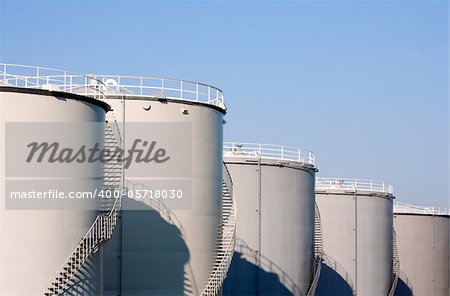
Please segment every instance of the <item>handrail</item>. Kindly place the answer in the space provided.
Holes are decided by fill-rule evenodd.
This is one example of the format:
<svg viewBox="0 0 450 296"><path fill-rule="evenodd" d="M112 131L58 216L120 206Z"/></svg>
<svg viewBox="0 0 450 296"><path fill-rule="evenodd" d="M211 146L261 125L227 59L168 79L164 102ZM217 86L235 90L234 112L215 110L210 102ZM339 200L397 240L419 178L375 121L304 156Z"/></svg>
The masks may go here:
<svg viewBox="0 0 450 296"><path fill-rule="evenodd" d="M295 161L299 162L315 167L315 156L313 152L308 150L295 147L268 144L252 143L230 142L224 142L223 149L223 155L226 157L249 157L270 159L291 161Z"/></svg>
<svg viewBox="0 0 450 296"><path fill-rule="evenodd" d="M101 99L118 97L119 98L135 97L148 98L160 98L204 103L216 106L226 111L224 96L222 90L218 88L204 83L178 79L162 77L123 75L97 74L85 74L73 73L61 70L42 67L0 63L0 86L9 86L29 88L55 90L65 92Z"/></svg>
<svg viewBox="0 0 450 296"><path fill-rule="evenodd" d="M343 178L330 178L316 177L316 189L348 189L355 190L355 189L364 191L385 193L390 195L394 195L394 189L392 185L381 181L365 179Z"/></svg>
<svg viewBox="0 0 450 296"><path fill-rule="evenodd" d="M394 214L397 213L423 214L432 215L445 215L450 216L450 208L438 207L432 207L418 206L400 202L394 202Z"/></svg>
<svg viewBox="0 0 450 296"><path fill-rule="evenodd" d="M151 97L200 102L218 106L225 109L224 95L221 89L204 83L178 79L162 77L145 76L125 75L96 74L92 76L103 82L106 86L105 92L107 96L113 96L118 94L126 96Z"/></svg>
<svg viewBox="0 0 450 296"><path fill-rule="evenodd" d="M321 218L319 209L317 203L315 203L315 213L314 236L314 247L313 274L312 279L306 296L314 296L318 283L320 276L322 264L323 256L323 243L321 222Z"/></svg>
<svg viewBox="0 0 450 296"><path fill-rule="evenodd" d="M392 263L393 269L393 277L390 289L388 295L389 296L394 296L398 281L400 270L400 262L397 245L396 234L394 229L393 232L393 259Z"/></svg>
<svg viewBox="0 0 450 296"><path fill-rule="evenodd" d="M7 86L37 89L44 89L78 94L99 99L105 99L104 90L106 89L106 85L101 81L96 79L90 75L68 72L63 70L32 66L0 63L0 86Z"/></svg>
<svg viewBox="0 0 450 296"><path fill-rule="evenodd" d="M214 296L219 295L224 281L229 269L235 248L236 240L235 234L236 234L237 213L237 209L232 191L233 182L232 181L231 175L225 163L223 163L222 166L223 192L223 203L227 199L231 204L231 208L227 209L228 213L222 213L222 225L221 238L219 250L217 255L215 267L205 288L200 295L204 296Z"/></svg>
<svg viewBox="0 0 450 296"><path fill-rule="evenodd" d="M89 256L96 252L100 246L102 242L110 239L117 223L118 218L117 217L121 207L121 195L117 199L116 197L110 210L105 214L101 214L96 217L93 223L85 235L71 253L57 270L37 292L36 295L58 295L60 291L66 289L68 284L80 269ZM119 184L119 192L122 192L123 185L121 177ZM57 281L58 278L63 278L63 283ZM114 117L113 119L113 124L118 125ZM115 141L122 142L120 138Z"/></svg>

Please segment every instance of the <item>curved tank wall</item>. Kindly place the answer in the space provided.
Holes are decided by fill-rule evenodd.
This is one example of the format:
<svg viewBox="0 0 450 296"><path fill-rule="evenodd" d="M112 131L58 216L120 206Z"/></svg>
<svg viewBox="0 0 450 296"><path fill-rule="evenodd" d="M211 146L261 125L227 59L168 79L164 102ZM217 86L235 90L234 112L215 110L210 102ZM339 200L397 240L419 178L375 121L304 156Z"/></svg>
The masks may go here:
<svg viewBox="0 0 450 296"><path fill-rule="evenodd" d="M298 157L287 157L281 154L281 146L270 147L265 150L264 146L258 147L254 151L246 150L246 144L239 144L224 148L224 160L230 172L233 182L233 191L236 202L238 214L235 251L229 272L224 284L223 295L306 295L312 276L314 216L314 186L316 169L313 162L308 163L308 159L301 160L292 160Z"/></svg>
<svg viewBox="0 0 450 296"><path fill-rule="evenodd" d="M324 261L316 295L357 295L372 296L387 295L392 284L393 276L393 221L392 217L393 199L391 187L372 181L350 179L316 178L316 202L320 211L323 243Z"/></svg>
<svg viewBox="0 0 450 296"><path fill-rule="evenodd" d="M107 101L112 107L120 128L125 114L125 123L137 122L154 123L164 122L187 123L191 124L192 134L192 208L188 210L171 210L170 213L179 223L172 223L157 211L122 211L122 223L119 227L117 236L104 246L104 295L129 295L199 295L205 287L211 275L217 250L217 236L221 215L222 187L222 146L224 109L199 102L150 98L136 96L129 97L124 101L119 97L108 97ZM181 146L190 144L179 142Z"/></svg>
<svg viewBox="0 0 450 296"><path fill-rule="evenodd" d="M400 261L400 274L399 285L397 285L396 295L435 296L439 296L450 295L449 275L450 229L450 218L449 213L426 211L424 207L422 211L409 210L402 207L394 207L394 224Z"/></svg>
<svg viewBox="0 0 450 296"><path fill-rule="evenodd" d="M6 210L5 205L5 156L5 140L0 146L0 156L2 167L0 171L0 187L1 195L0 218L0 235L2 239L0 246L0 295L34 295L52 276L62 264L87 232L97 215L96 210ZM66 123L99 122L98 128L81 128L73 133L73 137L81 137L96 143L103 141L104 130L103 125L105 114L105 105L95 100L61 93L57 94L48 91L9 87L0 87L0 138L5 139L5 123L12 122L62 122ZM94 255L78 277L80 281L76 283L78 294L100 293L98 273L99 257ZM100 185L97 180L88 184L84 183L79 185L78 190L92 192ZM96 174L102 172L103 166L99 164L94 169ZM88 171L85 175L92 175L93 171ZM63 172L59 171L58 176Z"/></svg>

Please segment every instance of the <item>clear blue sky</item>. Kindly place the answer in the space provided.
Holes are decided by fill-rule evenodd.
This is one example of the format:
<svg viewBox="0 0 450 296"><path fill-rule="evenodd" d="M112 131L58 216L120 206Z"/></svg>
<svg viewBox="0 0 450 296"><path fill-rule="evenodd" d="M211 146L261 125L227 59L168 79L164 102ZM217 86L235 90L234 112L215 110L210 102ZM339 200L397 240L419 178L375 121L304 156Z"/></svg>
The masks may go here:
<svg viewBox="0 0 450 296"><path fill-rule="evenodd" d="M398 201L425 205L449 206L449 176L448 23L449 7L446 1L367 1L247 2L190 2L112 1L84 2L0 1L0 58L3 62L38 65L86 73L106 72L125 74L159 75L206 82L224 89L229 111L225 128L225 139L246 142L259 142L301 146L315 151L321 176L357 177L386 180L394 184Z"/></svg>

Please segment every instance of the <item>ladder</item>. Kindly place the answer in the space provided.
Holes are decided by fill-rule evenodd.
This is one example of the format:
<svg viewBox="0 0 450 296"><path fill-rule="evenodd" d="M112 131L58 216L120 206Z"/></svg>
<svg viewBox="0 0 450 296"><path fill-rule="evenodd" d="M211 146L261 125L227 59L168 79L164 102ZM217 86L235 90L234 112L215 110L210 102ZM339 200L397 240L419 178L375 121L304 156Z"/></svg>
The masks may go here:
<svg viewBox="0 0 450 296"><path fill-rule="evenodd" d="M314 235L314 250L313 267L313 271L309 288L308 289L307 296L311 296L315 295L315 291L317 287L320 275L322 262L323 258L323 241L321 227L321 222L320 213L317 204L315 204L315 212Z"/></svg>
<svg viewBox="0 0 450 296"><path fill-rule="evenodd" d="M43 286L39 290L35 295L40 295L51 296L60 295L69 290L71 286L75 284L75 277L82 268L87 259L98 251L102 243L110 239L117 224L119 214L121 207L121 195L122 191L118 191L120 197L102 200L100 205L101 209L99 214L86 234L64 262ZM103 183L103 189L108 190L117 190L122 188L122 164L116 161L106 162L104 167L105 177ZM117 124L113 114L109 111L105 127L105 148L114 149L120 145L121 139Z"/></svg>

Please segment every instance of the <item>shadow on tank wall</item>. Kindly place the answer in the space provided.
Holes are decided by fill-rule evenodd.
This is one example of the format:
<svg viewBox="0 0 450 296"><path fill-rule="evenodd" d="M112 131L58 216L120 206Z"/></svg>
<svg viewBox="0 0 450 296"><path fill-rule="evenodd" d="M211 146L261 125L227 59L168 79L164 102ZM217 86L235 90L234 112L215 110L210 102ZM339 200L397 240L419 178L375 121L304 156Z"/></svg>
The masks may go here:
<svg viewBox="0 0 450 296"><path fill-rule="evenodd" d="M318 285L316 289L316 296L324 295L337 296L335 295L344 296L352 296L353 292L352 288L346 280L337 272L333 268L329 266L325 263L323 263L321 269Z"/></svg>
<svg viewBox="0 0 450 296"><path fill-rule="evenodd" d="M411 287L400 277L398 280L394 295L397 296L413 296L413 292Z"/></svg>
<svg viewBox="0 0 450 296"><path fill-rule="evenodd" d="M150 205L128 198L123 198L124 208L132 208L137 210L124 210L121 214L121 235L114 246L107 246L115 250L108 250L108 255L104 257L105 295L117 295L116 291L120 291L120 295L128 296L143 295L184 295L195 294L195 289L189 281L185 266L189 260L189 252L180 230L174 225L168 222L155 210ZM121 268L120 272L111 272L108 267ZM115 264L112 260L120 254L122 255ZM116 284L120 279L120 285Z"/></svg>
<svg viewBox="0 0 450 296"><path fill-rule="evenodd" d="M245 259L242 253L236 252L233 255L232 263L230 268L229 275L225 280L223 287L223 296L231 295L235 296L240 295L240 296L261 295L293 295L281 282L278 275L274 273L267 272L255 265Z"/></svg>

